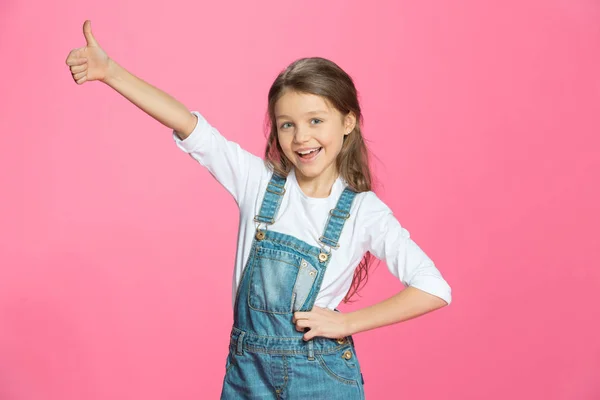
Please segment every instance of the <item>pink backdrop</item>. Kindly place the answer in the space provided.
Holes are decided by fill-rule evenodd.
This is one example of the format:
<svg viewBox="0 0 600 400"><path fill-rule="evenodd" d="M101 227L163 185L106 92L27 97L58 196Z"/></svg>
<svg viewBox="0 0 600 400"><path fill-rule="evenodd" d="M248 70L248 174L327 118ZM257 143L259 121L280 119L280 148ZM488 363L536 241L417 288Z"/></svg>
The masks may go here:
<svg viewBox="0 0 600 400"><path fill-rule="evenodd" d="M297 57L319 55L334 59L356 79L365 113L365 131L374 154L379 193L438 266L453 287L454 303L448 308L396 326L356 335L369 399L498 399L600 400L598 203L600 105L600 3L591 0L415 1L301 1L223 2L112 0L82 3L3 0L0 4L1 93L0 178L0 400L163 399L215 399L220 391L231 320L230 287L237 226L236 204L206 171L175 147L169 131L100 83L74 85L64 61L70 49L84 45L81 24L89 17L99 43L125 67L203 113L223 133L257 155L265 146L262 126L267 90L278 71ZM362 307L391 296L402 287L382 265L376 269L359 302L344 308Z"/></svg>

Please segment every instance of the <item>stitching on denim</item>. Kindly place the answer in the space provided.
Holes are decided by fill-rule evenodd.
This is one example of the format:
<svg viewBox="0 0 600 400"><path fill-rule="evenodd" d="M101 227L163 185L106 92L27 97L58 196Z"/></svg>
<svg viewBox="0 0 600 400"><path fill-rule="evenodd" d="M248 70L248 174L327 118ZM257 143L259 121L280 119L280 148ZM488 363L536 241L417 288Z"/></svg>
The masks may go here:
<svg viewBox="0 0 600 400"><path fill-rule="evenodd" d="M253 308L250 304L251 295L252 291L251 288L252 278L254 270L254 263L255 265L254 261L251 265L252 271L248 272L249 276L246 280L247 288L247 303L250 308ZM259 246L256 246L255 250L254 255L250 254L250 258L255 259L253 258L257 257ZM241 280L239 285L240 287L242 283Z"/></svg>
<svg viewBox="0 0 600 400"><path fill-rule="evenodd" d="M321 356L321 355L316 356L316 357L319 362L319 363L324 370L332 377L337 380L345 384L353 386L358 386L358 382L354 380L350 380L342 377L338 375L329 368L326 364L324 360Z"/></svg>
<svg viewBox="0 0 600 400"><path fill-rule="evenodd" d="M269 340L273 339L280 340L298 340L301 338L299 337L282 337L266 336L255 333L251 333L247 332L246 337L246 338L253 337L264 339L269 339ZM238 335L241 334L242 330L234 327L232 330Z"/></svg>
<svg viewBox="0 0 600 400"><path fill-rule="evenodd" d="M308 262L314 267L316 262L317 266L318 265L323 263L317 262L318 256L310 254L306 254L307 252L291 243L292 242L285 242L272 238L268 238L265 240L289 247L301 254L300 255L286 250L287 249L274 249L269 247L261 246L257 246L257 255L264 253L284 253L296 258L304 259L305 256L313 258L311 260L305 260Z"/></svg>
<svg viewBox="0 0 600 400"><path fill-rule="evenodd" d="M266 349L263 347L259 347L248 344L244 345L244 351L251 353L256 353L274 355L300 355L305 356L308 354L306 350L278 349ZM335 346L330 349L320 350L315 350L314 353L316 355L329 355L334 354L338 352L344 348L343 344L342 346Z"/></svg>
<svg viewBox="0 0 600 400"><path fill-rule="evenodd" d="M292 314L292 312L288 311L283 312L267 310L264 310L260 308L258 308L254 306L250 303L250 298L249 296L248 302L248 306L253 310L266 313L269 314L283 315L288 314Z"/></svg>
<svg viewBox="0 0 600 400"><path fill-rule="evenodd" d="M294 240L299 241L299 240L288 235L280 232L271 230L272 231L267 231L267 238L266 240L291 247L299 252L304 254L308 256L312 256L315 260L318 260L318 255L321 251L319 247L313 246L305 242L306 247L303 248L298 246L294 243ZM271 237L275 235L269 235L269 233L281 236L283 237ZM316 264L324 265L328 262L319 262Z"/></svg>
<svg viewBox="0 0 600 400"><path fill-rule="evenodd" d="M259 255L257 255L257 259L265 259L274 261L279 262L285 263L294 267L296 267L296 271L300 269L300 266L295 264L293 264L287 261L279 259L267 257Z"/></svg>
<svg viewBox="0 0 600 400"><path fill-rule="evenodd" d="M283 392L287 386L289 379L289 372L290 370L288 366L288 360L286 356L284 354L283 358L284 362L284 372L285 370L284 377L284 384L281 390Z"/></svg>
<svg viewBox="0 0 600 400"><path fill-rule="evenodd" d="M275 377L276 375L273 370L275 367L273 360L270 358L267 363L268 367L264 369L267 370L268 378L269 385L274 389L275 389ZM275 394L277 399L279 398L278 397L275 390L273 390L274 394Z"/></svg>
<svg viewBox="0 0 600 400"><path fill-rule="evenodd" d="M276 392L277 398L278 399L280 399L288 383L288 369L289 371L288 365L288 361L285 355L282 356L283 368L283 377L284 383L279 388L279 392Z"/></svg>

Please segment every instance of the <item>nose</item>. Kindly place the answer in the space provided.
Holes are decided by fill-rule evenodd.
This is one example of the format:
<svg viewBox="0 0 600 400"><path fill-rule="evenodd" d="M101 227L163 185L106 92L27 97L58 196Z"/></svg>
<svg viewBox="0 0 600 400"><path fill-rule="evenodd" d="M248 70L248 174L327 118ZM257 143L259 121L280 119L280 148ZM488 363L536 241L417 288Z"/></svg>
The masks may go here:
<svg viewBox="0 0 600 400"><path fill-rule="evenodd" d="M307 129L302 127L298 127L295 131L294 136L294 142L298 144L300 144L308 141L310 137Z"/></svg>

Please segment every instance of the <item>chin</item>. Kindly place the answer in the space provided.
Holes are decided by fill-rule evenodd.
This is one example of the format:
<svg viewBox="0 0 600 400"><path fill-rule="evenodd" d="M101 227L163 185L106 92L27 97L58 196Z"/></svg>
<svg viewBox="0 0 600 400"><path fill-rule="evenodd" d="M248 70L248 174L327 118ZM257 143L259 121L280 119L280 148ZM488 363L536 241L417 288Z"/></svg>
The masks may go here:
<svg viewBox="0 0 600 400"><path fill-rule="evenodd" d="M316 178L320 176L329 170L328 166L305 166L301 164L296 164L295 166L296 170L300 172L304 177L309 178Z"/></svg>
<svg viewBox="0 0 600 400"><path fill-rule="evenodd" d="M315 178L319 176L320 176L323 171L322 170L306 169L297 168L295 169L301 173L303 177L310 178Z"/></svg>

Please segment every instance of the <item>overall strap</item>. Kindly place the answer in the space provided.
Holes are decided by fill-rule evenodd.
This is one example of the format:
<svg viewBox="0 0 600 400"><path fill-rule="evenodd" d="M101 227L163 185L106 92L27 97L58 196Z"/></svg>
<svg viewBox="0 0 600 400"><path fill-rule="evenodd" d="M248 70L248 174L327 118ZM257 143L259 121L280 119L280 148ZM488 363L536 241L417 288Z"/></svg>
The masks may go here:
<svg viewBox="0 0 600 400"><path fill-rule="evenodd" d="M330 211L328 220L323 234L318 240L323 244L336 249L339 247L338 241L345 223L350 215L349 213L354 199L357 193L348 187L346 187L340 197L335 208Z"/></svg>
<svg viewBox="0 0 600 400"><path fill-rule="evenodd" d="M276 215L286 190L285 189L286 178L273 173L273 174L267 186L259 214L255 216L254 221L269 224L274 223L274 219Z"/></svg>

